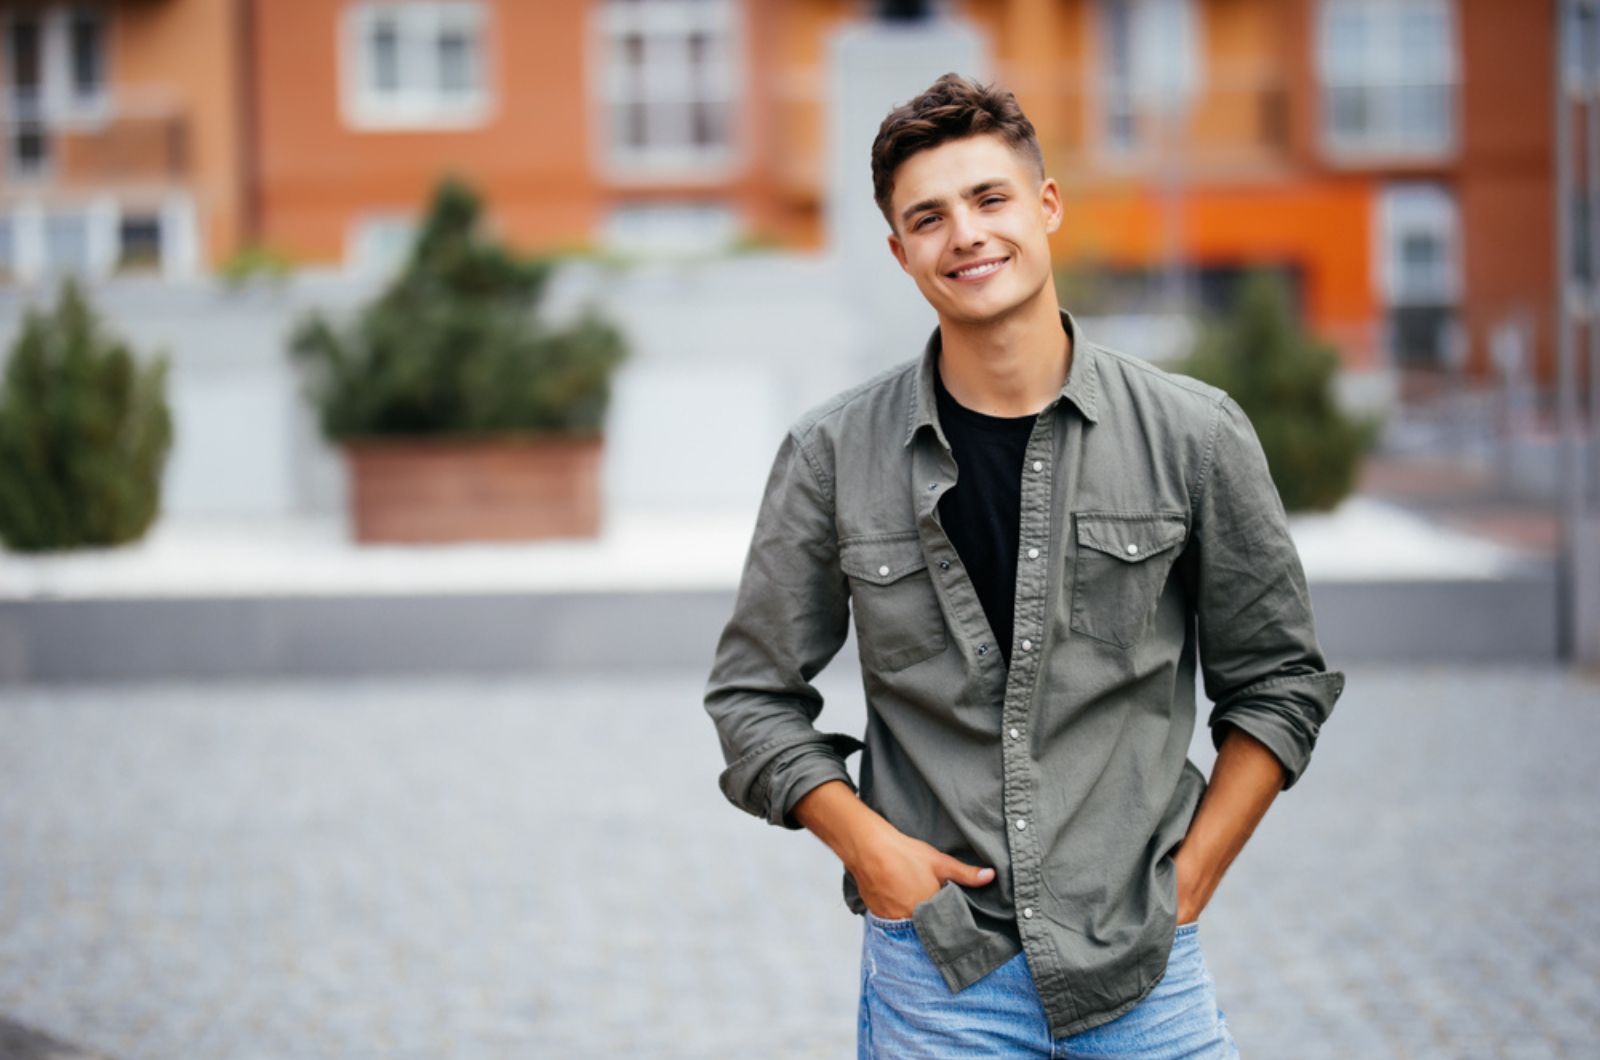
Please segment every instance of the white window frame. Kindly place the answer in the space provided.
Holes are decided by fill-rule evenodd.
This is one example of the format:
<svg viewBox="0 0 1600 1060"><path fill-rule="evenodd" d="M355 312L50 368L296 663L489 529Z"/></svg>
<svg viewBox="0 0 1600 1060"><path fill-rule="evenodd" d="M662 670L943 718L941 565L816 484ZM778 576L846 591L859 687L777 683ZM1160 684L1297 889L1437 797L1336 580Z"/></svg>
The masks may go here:
<svg viewBox="0 0 1600 1060"><path fill-rule="evenodd" d="M1398 182L1385 185L1376 199L1375 275L1379 299L1386 307L1459 305L1462 298L1462 246L1459 207L1450 188L1434 182ZM1439 241L1444 250L1437 274L1416 285L1407 274L1401 252L1407 235L1422 234Z"/></svg>
<svg viewBox="0 0 1600 1060"><path fill-rule="evenodd" d="M56 130L101 127L112 118L112 36L114 21L102 3L59 3L26 10L26 14L40 24L40 62L41 82L36 99L22 99L9 83L12 26L24 12L14 9L0 14L0 70L5 80L0 82L6 97L0 104L0 117L5 123L4 172L14 180L49 180L56 172L53 152L47 145L44 164L30 169L20 168L12 148L11 127L20 116L38 121L48 142ZM75 91L71 74L71 21L74 15L89 16L100 23L102 77L93 92L80 95Z"/></svg>
<svg viewBox="0 0 1600 1060"><path fill-rule="evenodd" d="M1316 55L1322 144L1327 155L1336 161L1359 161L1373 158L1434 160L1454 155L1459 141L1460 70L1458 24L1454 0L1320 0L1316 25ZM1442 28L1439 51L1408 47L1399 29L1406 19L1433 20ZM1335 92L1354 93L1365 108L1367 123L1361 131L1342 131L1333 118ZM1422 137L1403 118L1406 105L1421 106L1428 93L1443 94L1439 124ZM1363 27L1364 40L1347 54L1339 51L1337 24L1346 18Z"/></svg>
<svg viewBox="0 0 1600 1060"><path fill-rule="evenodd" d="M121 256L120 237L121 219L126 209L113 195L100 195L95 198L48 206L37 200L26 200L13 207L8 215L12 239L10 278L23 283L66 273L48 265L47 219L52 216L81 217L85 224L86 266L81 275L90 279L104 279L114 274ZM199 260L199 228L194 196L180 192L165 196L156 209L140 208L139 213L157 213L161 227L160 273L164 280L181 280L196 276Z"/></svg>
<svg viewBox="0 0 1600 1060"><path fill-rule="evenodd" d="M610 179L621 182L648 181L693 182L727 179L742 163L741 97L745 81L743 21L740 0L597 0L591 37L591 98L596 109L593 126L599 130L597 168ZM696 145L681 135L695 104L725 107L725 139L719 144ZM617 116L621 108L643 106L647 129L656 128L657 135L641 146L626 142ZM691 66L685 56L690 35L699 33L710 36L716 60L699 68L704 81L691 84ZM623 39L636 34L643 38L643 62L637 67L627 66L617 58ZM676 108L677 137L659 135L669 108Z"/></svg>
<svg viewBox="0 0 1600 1060"><path fill-rule="evenodd" d="M36 109L39 117L48 124L96 123L106 120L111 113L111 63L114 49L111 45L113 22L102 3L58 3L26 10L27 14L41 23L41 98L31 102L16 99L7 80L7 113L15 113L19 107ZM75 90L71 73L71 21L74 16L88 16L100 24L103 49L100 57L102 78L91 93L79 95ZM5 13L3 20L5 51L3 62L6 68L11 64L10 31L13 24L23 12L14 9Z"/></svg>
<svg viewBox="0 0 1600 1060"><path fill-rule="evenodd" d="M1092 111L1090 123L1102 153L1116 158L1146 154L1152 147L1149 125L1152 118L1181 116L1204 89L1203 21L1195 0L1099 0L1085 9L1095 21L1089 38L1095 42L1099 65L1096 91L1090 95ZM1128 70L1115 69L1110 37L1114 7L1126 12L1129 41ZM1126 109L1132 130L1124 140L1113 131L1113 111Z"/></svg>
<svg viewBox="0 0 1600 1060"><path fill-rule="evenodd" d="M106 121L111 116L110 64L113 51L111 40L113 21L100 4L73 3L52 11L53 33L54 45L58 55L55 64L60 83L59 92L60 107L58 112L62 120L94 123ZM88 94L78 94L72 82L71 71L72 54L71 19L73 15L88 16L100 24L101 53L99 59L102 77Z"/></svg>
<svg viewBox="0 0 1600 1060"><path fill-rule="evenodd" d="M496 101L491 18L483 0L363 0L344 9L339 37L340 100L343 121L352 129L376 131L460 130L482 127L494 118ZM476 46L471 56L477 70L477 82L469 92L445 93L440 90L437 42L447 28L466 29ZM400 85L395 91L378 90L369 41L379 19L393 18L399 30L398 56Z"/></svg>

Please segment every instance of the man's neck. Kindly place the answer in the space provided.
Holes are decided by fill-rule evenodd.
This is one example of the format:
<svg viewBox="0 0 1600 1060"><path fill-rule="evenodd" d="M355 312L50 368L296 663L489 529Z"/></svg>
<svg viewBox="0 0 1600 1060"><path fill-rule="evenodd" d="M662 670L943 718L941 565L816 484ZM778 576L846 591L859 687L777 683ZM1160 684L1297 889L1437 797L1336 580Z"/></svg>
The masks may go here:
<svg viewBox="0 0 1600 1060"><path fill-rule="evenodd" d="M947 392L964 407L996 417L1019 417L1038 413L1061 389L1069 372L1072 354L1071 338L1064 330L1053 290L1046 289L1036 298L1000 320L975 326L940 319L941 350L938 370Z"/></svg>

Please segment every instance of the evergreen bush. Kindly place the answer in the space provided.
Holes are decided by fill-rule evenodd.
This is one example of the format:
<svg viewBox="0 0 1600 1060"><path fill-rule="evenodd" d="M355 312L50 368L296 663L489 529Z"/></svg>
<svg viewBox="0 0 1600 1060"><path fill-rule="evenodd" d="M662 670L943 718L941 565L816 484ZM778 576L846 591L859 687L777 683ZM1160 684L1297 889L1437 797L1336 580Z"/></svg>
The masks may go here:
<svg viewBox="0 0 1600 1060"><path fill-rule="evenodd" d="M550 259L522 259L477 234L480 206L477 195L459 179L441 181L404 267L383 293L347 327L338 327L312 312L294 328L292 352L310 370L309 388L326 434L336 440L370 436L481 435L512 433L586 434L599 432L609 400L611 374L627 353L620 332L591 310L570 327L555 330L540 319L539 308L553 264Z"/></svg>
<svg viewBox="0 0 1600 1060"><path fill-rule="evenodd" d="M1331 510L1353 490L1363 455L1374 441L1379 425L1377 419L1353 417L1339 408L1333 386L1340 362L1332 348L1307 336L1296 317L1284 282L1279 275L1261 270L1248 276L1233 314L1208 326L1194 353L1178 370L1224 389L1235 399L1254 425L1285 508L1290 511Z"/></svg>
<svg viewBox="0 0 1600 1060"><path fill-rule="evenodd" d="M0 389L0 540L16 551L40 551L117 545L143 537L159 511L161 476L172 440L171 418L165 395L167 364L165 356L141 367L125 343L105 333L91 305L75 281L67 280L54 309L47 313L29 309L11 350Z"/></svg>

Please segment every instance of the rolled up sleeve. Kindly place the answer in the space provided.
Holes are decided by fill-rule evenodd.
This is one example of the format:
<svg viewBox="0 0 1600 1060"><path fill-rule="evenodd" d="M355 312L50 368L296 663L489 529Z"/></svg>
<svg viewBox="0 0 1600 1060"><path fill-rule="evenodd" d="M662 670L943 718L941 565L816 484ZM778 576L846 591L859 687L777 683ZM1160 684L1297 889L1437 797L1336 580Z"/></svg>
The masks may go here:
<svg viewBox="0 0 1600 1060"><path fill-rule="evenodd" d="M811 682L840 649L849 631L848 584L840 568L830 479L813 460L793 430L782 441L771 470L743 570L732 617L721 633L703 703L717 730L727 768L719 776L719 788L734 805L775 825L799 830L792 808L805 794L828 780L839 779L856 789L845 765L846 756L864 746L857 737L820 731L814 726L824 699Z"/></svg>
<svg viewBox="0 0 1600 1060"><path fill-rule="evenodd" d="M1247 416L1230 396L1219 401L1195 494L1190 546L1200 660L1205 692L1214 704L1209 719L1214 745L1220 748L1232 725L1263 743L1283 765L1286 790L1304 773L1319 732L1344 689L1344 673L1328 670L1316 638L1310 598L1302 565L1288 528L1287 517L1256 434Z"/></svg>

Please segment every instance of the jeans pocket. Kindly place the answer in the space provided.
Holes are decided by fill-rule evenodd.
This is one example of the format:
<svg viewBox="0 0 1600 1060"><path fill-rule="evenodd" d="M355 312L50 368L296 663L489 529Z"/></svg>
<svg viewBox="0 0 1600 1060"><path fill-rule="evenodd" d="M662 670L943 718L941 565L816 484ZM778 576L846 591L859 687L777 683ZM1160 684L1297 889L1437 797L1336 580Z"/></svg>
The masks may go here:
<svg viewBox="0 0 1600 1060"><path fill-rule="evenodd" d="M870 925L889 931L902 931L911 930L915 924L912 917L900 918L885 918L873 913L868 909L865 913L865 917Z"/></svg>

